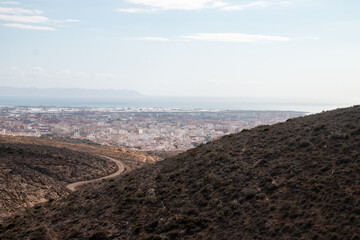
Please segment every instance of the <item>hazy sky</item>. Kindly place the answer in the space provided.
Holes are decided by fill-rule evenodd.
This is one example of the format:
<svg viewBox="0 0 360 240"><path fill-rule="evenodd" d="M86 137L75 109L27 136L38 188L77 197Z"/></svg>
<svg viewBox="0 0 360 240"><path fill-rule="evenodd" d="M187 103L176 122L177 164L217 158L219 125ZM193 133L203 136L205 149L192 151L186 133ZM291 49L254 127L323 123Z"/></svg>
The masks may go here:
<svg viewBox="0 0 360 240"><path fill-rule="evenodd" d="M48 88L52 87L133 89L148 95L270 97L308 98L360 104L360 0L355 0L205 0L50 0L0 1L0 86Z"/></svg>

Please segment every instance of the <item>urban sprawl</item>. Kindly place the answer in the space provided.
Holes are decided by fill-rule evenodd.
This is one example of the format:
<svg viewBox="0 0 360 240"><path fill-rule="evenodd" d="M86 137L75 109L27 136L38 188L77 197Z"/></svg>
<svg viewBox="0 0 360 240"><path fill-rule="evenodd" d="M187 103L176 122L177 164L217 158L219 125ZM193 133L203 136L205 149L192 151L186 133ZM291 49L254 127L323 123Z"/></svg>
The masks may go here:
<svg viewBox="0 0 360 240"><path fill-rule="evenodd" d="M146 151L159 150L185 150L206 142L216 139L226 134L235 133L247 128L280 122L295 117L304 115L304 113L287 111L221 111L151 108L83 108L61 107L17 107L1 106L0 111L0 135L15 136L29 136L33 137L52 136L87 140L104 145L111 145Z"/></svg>

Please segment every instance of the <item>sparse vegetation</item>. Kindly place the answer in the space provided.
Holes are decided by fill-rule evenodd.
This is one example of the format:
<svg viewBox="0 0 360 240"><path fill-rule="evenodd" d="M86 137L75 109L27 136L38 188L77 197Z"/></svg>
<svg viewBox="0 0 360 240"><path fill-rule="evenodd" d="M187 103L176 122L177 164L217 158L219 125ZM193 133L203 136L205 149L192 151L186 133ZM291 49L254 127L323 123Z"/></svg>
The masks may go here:
<svg viewBox="0 0 360 240"><path fill-rule="evenodd" d="M10 229L4 229L15 220L11 217L2 223L0 238L12 237L18 239L24 239L32 229L42 226L63 239L67 239L75 228L78 232L71 238L76 239L89 239L96 235L100 226L108 239L352 239L359 239L360 219L360 184L359 180L360 161L360 105L352 108L338 110L291 120L285 123L268 126L266 131L261 127L223 138L155 164L129 172L111 182L107 181L83 189L49 205L43 205L40 214L34 214L30 211L22 215ZM47 236L44 232L38 231L39 238ZM75 206L68 212L67 206ZM333 137L335 133L342 137ZM117 184L112 189L111 184Z"/></svg>
<svg viewBox="0 0 360 240"><path fill-rule="evenodd" d="M100 146L101 145L97 143L89 140L87 139L80 139L68 137L59 136L51 134L45 134L40 136L41 139L49 139L53 140L66 142L68 143L85 144L96 146Z"/></svg>
<svg viewBox="0 0 360 240"><path fill-rule="evenodd" d="M0 137L0 218L5 217L41 202L51 202L55 199L70 194L65 184L73 182L97 178L108 175L116 170L116 165L112 162L98 156L98 154L103 155L109 155L115 158L122 158L129 168L136 168L142 166L147 163L142 162L145 156L135 152L118 148L61 142L48 139L20 137ZM36 205L34 210L39 210L42 205ZM116 186L115 182L111 187L112 188Z"/></svg>

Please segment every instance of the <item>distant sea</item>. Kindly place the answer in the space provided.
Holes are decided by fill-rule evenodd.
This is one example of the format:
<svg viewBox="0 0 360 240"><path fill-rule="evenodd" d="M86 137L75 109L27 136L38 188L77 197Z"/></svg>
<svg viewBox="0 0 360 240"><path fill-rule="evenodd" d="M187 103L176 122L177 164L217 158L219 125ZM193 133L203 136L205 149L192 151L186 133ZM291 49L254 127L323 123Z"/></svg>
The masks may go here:
<svg viewBox="0 0 360 240"><path fill-rule="evenodd" d="M169 108L192 109L225 110L264 110L301 111L311 113L316 113L326 110L330 110L342 107L347 107L351 105L343 104L319 103L312 103L297 101L287 101L283 99L249 98L221 98L199 97L142 97L120 98L63 98L41 97L18 97L0 96L0 106L38 106L71 107L119 108Z"/></svg>

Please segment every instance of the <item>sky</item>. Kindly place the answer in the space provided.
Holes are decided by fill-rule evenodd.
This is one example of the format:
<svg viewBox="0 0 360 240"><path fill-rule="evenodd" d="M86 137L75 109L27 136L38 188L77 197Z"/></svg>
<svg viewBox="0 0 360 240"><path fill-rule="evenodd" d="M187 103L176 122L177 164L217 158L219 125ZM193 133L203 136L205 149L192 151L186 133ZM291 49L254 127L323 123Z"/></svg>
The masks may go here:
<svg viewBox="0 0 360 240"><path fill-rule="evenodd" d="M128 89L138 91L144 95L158 96L260 97L295 99L307 99L326 102L360 104L360 0L176 0L38 0L12 1L0 0L0 86L50 88Z"/></svg>

